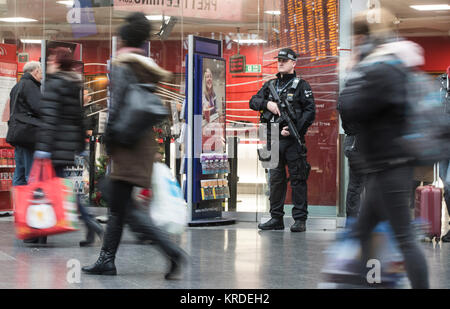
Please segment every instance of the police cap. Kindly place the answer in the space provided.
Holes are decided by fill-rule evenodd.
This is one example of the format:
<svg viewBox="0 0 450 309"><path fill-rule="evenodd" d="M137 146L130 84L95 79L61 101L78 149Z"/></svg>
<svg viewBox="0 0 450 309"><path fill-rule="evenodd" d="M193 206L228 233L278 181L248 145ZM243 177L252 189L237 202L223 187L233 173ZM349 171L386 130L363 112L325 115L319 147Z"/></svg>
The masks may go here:
<svg viewBox="0 0 450 309"><path fill-rule="evenodd" d="M297 60L297 56L298 56L293 50L288 48L285 48L280 50L277 57L274 58L290 60L295 61Z"/></svg>

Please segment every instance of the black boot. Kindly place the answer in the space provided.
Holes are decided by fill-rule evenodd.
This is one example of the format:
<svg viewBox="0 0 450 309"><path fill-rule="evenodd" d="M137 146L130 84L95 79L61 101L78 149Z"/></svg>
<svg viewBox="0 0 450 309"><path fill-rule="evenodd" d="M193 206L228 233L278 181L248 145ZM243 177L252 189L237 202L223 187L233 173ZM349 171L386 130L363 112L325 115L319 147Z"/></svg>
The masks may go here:
<svg viewBox="0 0 450 309"><path fill-rule="evenodd" d="M168 272L164 275L166 280L171 280L178 279L182 272L183 263L184 265L187 261L187 259L186 254L182 253L176 256L170 257L170 264Z"/></svg>
<svg viewBox="0 0 450 309"><path fill-rule="evenodd" d="M258 228L262 230L284 230L284 223L283 218L271 218L270 220L265 223L262 223L258 225Z"/></svg>
<svg viewBox="0 0 450 309"><path fill-rule="evenodd" d="M116 267L114 262L115 258L115 253L102 249L100 253L99 257L95 264L88 266L82 268L82 271L88 274L99 275L116 275L117 273Z"/></svg>
<svg viewBox="0 0 450 309"><path fill-rule="evenodd" d="M88 246L94 243L95 239L95 234L97 234L101 240L102 238L104 233L103 228L94 218L90 217L89 218L85 223L87 230L86 240L82 241L79 243L81 247Z"/></svg>
<svg viewBox="0 0 450 309"><path fill-rule="evenodd" d="M132 231L141 235L143 240L152 241L156 246L157 244L168 257L170 261L169 269L165 276L166 280L175 279L181 272L182 267L186 262L187 258L187 254L179 247L175 243L171 241L167 233L156 227L151 220L148 214L134 207L129 207L127 211L127 221Z"/></svg>
<svg viewBox="0 0 450 309"><path fill-rule="evenodd" d="M26 239L23 240L24 243L31 244L29 243L38 244L46 244L47 242L47 236L43 236L39 237Z"/></svg>
<svg viewBox="0 0 450 309"><path fill-rule="evenodd" d="M38 243L39 241L39 237L35 238L32 238L24 239L23 242L28 244L33 243Z"/></svg>
<svg viewBox="0 0 450 309"><path fill-rule="evenodd" d="M295 223L290 227L291 232L305 232L306 230L306 222L304 221L299 220L295 220Z"/></svg>
<svg viewBox="0 0 450 309"><path fill-rule="evenodd" d="M115 263L115 257L122 234L123 228L123 223L122 219L114 215L110 215L108 221L103 241L103 245L98 259L95 264L81 268L86 274L104 275L116 275L117 273Z"/></svg>

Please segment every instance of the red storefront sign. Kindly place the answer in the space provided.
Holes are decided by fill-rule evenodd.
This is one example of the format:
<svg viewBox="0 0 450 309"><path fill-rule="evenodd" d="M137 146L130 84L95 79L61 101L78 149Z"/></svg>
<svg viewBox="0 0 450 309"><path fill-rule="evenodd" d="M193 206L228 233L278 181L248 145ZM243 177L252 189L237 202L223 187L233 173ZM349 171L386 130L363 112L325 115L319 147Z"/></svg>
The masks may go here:
<svg viewBox="0 0 450 309"><path fill-rule="evenodd" d="M0 62L16 63L16 45L6 44L0 44Z"/></svg>
<svg viewBox="0 0 450 309"><path fill-rule="evenodd" d="M168 0L164 1L156 0L114 0L114 10L131 11L139 11L145 14L152 14L154 15L163 13L167 16L179 16L206 19L233 21L238 21L242 20L242 0Z"/></svg>

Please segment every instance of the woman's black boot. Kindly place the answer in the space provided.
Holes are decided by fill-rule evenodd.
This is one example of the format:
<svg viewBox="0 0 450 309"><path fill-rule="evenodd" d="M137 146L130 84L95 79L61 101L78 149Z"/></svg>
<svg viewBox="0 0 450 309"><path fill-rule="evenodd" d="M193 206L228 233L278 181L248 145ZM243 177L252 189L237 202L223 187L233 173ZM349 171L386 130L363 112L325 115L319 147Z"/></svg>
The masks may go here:
<svg viewBox="0 0 450 309"><path fill-rule="evenodd" d="M98 259L93 265L82 267L82 271L88 274L101 275L116 275L117 273L115 263L115 258L119 243L122 235L123 227L123 223L122 219L114 215L110 215L108 221L101 251Z"/></svg>

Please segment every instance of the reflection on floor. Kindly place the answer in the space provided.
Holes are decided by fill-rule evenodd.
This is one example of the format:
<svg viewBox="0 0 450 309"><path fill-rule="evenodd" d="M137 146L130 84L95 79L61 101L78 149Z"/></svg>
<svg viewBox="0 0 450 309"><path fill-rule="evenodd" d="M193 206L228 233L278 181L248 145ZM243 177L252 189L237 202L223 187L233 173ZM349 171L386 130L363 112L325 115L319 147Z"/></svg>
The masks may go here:
<svg viewBox="0 0 450 309"><path fill-rule="evenodd" d="M12 218L0 218L0 288L41 288L46 289L61 288L65 289L96 288L125 288L202 289L207 288L230 289L275 289L282 288L291 289L316 288L320 280L320 272L324 259L323 251L335 240L336 231L309 230L305 233L292 233L288 230L263 232L258 231L255 223L239 223L232 226L200 228L189 228L182 236L175 239L192 257L183 280L167 281L162 278L167 265L165 259L153 245L141 245L136 242L133 234L126 230L117 258L118 276L110 277L81 275L81 283L67 283L68 260L79 261L82 266L96 261L99 251L99 245L88 248L79 248L78 243L84 236L84 231L50 237L47 245L26 245L15 239ZM450 288L450 268L447 263L450 258L450 242L435 246L431 243L420 243L428 259L431 287L436 288Z"/></svg>
<svg viewBox="0 0 450 309"><path fill-rule="evenodd" d="M249 212L268 213L270 208L268 197L264 195L248 194L237 194L237 212ZM310 216L319 217L335 217L337 211L336 206L320 206L308 205L308 211ZM292 212L293 205L285 205L285 213L290 216Z"/></svg>
<svg viewBox="0 0 450 309"><path fill-rule="evenodd" d="M262 196L254 194L238 194L237 197L237 211L240 212L267 212L269 209L268 197L267 197L263 195Z"/></svg>

